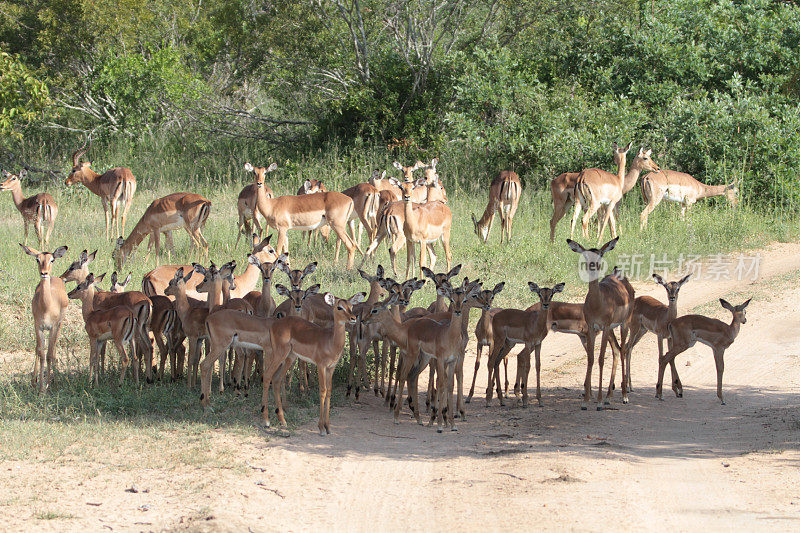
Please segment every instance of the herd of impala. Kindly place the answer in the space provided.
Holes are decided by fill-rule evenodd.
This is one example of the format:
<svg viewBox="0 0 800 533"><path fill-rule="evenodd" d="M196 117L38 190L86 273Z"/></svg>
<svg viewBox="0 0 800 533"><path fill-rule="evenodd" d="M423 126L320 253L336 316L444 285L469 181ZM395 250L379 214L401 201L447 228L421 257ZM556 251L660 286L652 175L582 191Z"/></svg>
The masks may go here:
<svg viewBox="0 0 800 533"><path fill-rule="evenodd" d="M33 222L41 249L46 251L58 210L53 197L44 192L25 199L20 189L26 171L7 175L0 188L9 191L25 222L24 252L36 259L40 278L32 302L36 342L33 382L43 393L55 375L55 348L68 299L81 299L85 329L90 341L90 382L96 385L105 372L106 343L112 339L120 357L120 384L130 363L137 383L143 362L146 380L163 379L168 357L173 380L182 376L185 362L187 384L193 389L199 372L202 407L210 407L213 364L219 361L219 392L228 383L245 395L254 376L261 374L263 423L270 425L268 396L271 383L279 423L285 424L281 395L295 360L300 368L301 388L308 388L307 362L317 366L320 400L319 433L330 433L329 414L332 377L349 336L350 364L347 392L359 396L361 386L371 380L365 366L370 345L374 352L374 392L383 394L398 423L405 388L412 413L419 423L418 376L430 367L426 403L431 423L455 429L455 416L465 419L465 404L472 400L483 347L488 347L487 406L495 390L502 406L509 387L507 354L520 343L514 393L527 406L531 353L535 353L537 402L541 407L540 354L542 341L551 331L578 335L587 354L583 410L592 399L591 379L597 333L601 333L597 410L613 396L617 360L621 362L623 404L629 400L631 350L647 331L657 334L659 354L657 396L661 398L664 370L670 365L674 394L683 396L674 358L697 342L711 346L717 367L717 395L722 402L723 356L745 322L748 300L736 307L721 299L719 303L733 314L730 324L700 315L677 316L677 295L690 276L669 283L656 274L653 279L667 290L668 305L648 296L636 297L632 286L617 269L603 277L602 257L617 244L615 210L623 195L633 188L644 170L641 189L647 204L641 216L642 229L655 206L664 198L682 203L684 210L701 198L723 194L735 204L736 186L705 186L687 174L659 169L648 150L640 149L626 173L626 156L631 147L613 145L617 175L595 168L560 175L551 182L554 211L551 221L551 242L558 222L573 205L572 233L583 209L582 230L587 237L590 217L599 212L599 242L609 221L614 238L599 248L587 248L568 238L568 247L581 255L590 279L584 303L554 302L564 283L549 288L528 282L540 301L524 310L491 307L504 282L485 290L479 280L450 281L460 273L461 265L451 268L450 234L452 217L437 169L438 160L406 166L393 162L402 178L386 178L387 171L375 171L369 181L340 192L328 191L319 180L305 180L297 195L275 196L265 180L278 166L243 165L254 181L238 195L238 241L245 234L252 246L243 272L234 276L237 262L158 266L161 232L169 254L173 250L172 231L184 227L195 245L198 261L207 260L208 244L202 232L211 210L211 202L195 193L173 193L151 203L126 239L118 236L112 256L118 271L130 260L139 244L149 235L148 254L154 251L156 268L144 276L141 291L123 291L131 277L121 280L114 271L109 292L98 288L104 277L88 270L97 255L84 250L59 278L53 276L53 263L68 252L64 245L49 253L27 247L28 224ZM407 246L406 282L395 281L379 265L374 276L358 269L370 289L346 299L320 292L319 284L302 289L304 279L318 269L314 262L301 269L290 269L287 231L294 229L327 236L331 228L337 238L336 261L343 242L351 269L357 249L366 261L386 238L395 277L397 251ZM73 153L73 166L65 184L82 183L101 198L106 216L106 236L124 234L126 217L136 191L136 180L128 168L114 168L100 175L80 159L87 145ZM490 185L488 205L480 219L472 218L476 235L486 243L496 213L502 221L501 240L510 241L512 224L522 191L518 174L503 170ZM474 331L478 353L468 397L463 397L463 365L469 338L469 316L473 307L482 310ZM428 277L437 294L430 307L407 309L412 294L426 285ZM611 347L613 361L607 395L603 398L603 363L607 344ZM448 271L435 273L434 243L443 244ZM285 272L289 287L275 282L274 291L287 299L278 306L272 297L276 272ZM263 234L269 226L278 232L274 248ZM359 246L364 229L370 242L365 252ZM419 280L415 276L415 247L419 246ZM153 365L154 344L159 348L160 364ZM505 362L505 384L500 379L500 363ZM67 294L65 283L78 284Z"/></svg>

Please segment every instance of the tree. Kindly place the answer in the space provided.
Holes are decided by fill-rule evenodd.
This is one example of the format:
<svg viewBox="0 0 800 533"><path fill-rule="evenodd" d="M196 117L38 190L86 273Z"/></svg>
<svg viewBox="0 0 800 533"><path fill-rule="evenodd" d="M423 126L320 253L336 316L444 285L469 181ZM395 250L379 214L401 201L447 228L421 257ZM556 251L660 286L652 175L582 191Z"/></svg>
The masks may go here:
<svg viewBox="0 0 800 533"><path fill-rule="evenodd" d="M18 129L22 125L37 118L49 102L49 94L47 86L33 75L27 67L14 56L4 51L0 51L0 142L4 138L10 136L20 137Z"/></svg>

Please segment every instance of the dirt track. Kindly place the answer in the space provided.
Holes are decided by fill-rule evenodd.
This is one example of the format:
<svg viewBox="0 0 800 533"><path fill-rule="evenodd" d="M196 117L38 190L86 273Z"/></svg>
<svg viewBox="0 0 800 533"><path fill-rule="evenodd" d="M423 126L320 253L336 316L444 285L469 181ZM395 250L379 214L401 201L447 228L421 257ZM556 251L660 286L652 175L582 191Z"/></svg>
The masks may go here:
<svg viewBox="0 0 800 533"><path fill-rule="evenodd" d="M655 336L646 335L633 355L631 404L621 406L618 393L609 409L600 412L579 410L586 361L575 336L551 334L543 344L543 407L498 406L484 407L485 365L480 368L475 397L457 434L416 425L406 408L397 427L380 399L367 395L361 403L332 410L332 436L320 438L314 420L286 438L242 439L219 431L209 437L210 446L235 445L237 458L250 465L244 471L167 465L154 469L137 468L123 457L124 468L99 470L91 463L60 462L50 467L24 461L0 464L0 485L18 496L19 503L0 506L6 526L22 530L33 525L57 529L122 530L300 530L330 528L337 530L418 530L527 528L592 530L654 528L679 530L764 528L796 531L800 524L800 339L800 244L781 244L762 251L761 278L755 282L689 282L679 298L681 314L695 308L728 321L731 316L715 302L724 296L735 304L754 296L742 333L725 355L724 391L727 405L720 405L715 394L715 368L709 349L699 344L676 360L685 389L680 400L665 386L663 402L653 398L657 366ZM46 487L55 506L74 518L42 522L31 516L29 496ZM664 300L663 288L649 282L636 285L637 295L650 294ZM466 379L471 379L475 351L472 343L465 366ZM133 495L122 490L133 483L150 491Z"/></svg>

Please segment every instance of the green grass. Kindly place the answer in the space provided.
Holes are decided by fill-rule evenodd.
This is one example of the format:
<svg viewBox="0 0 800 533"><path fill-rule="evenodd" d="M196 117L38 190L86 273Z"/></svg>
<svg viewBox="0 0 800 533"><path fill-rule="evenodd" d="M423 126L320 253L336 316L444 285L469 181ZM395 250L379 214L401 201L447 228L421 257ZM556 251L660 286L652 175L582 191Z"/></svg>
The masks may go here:
<svg viewBox="0 0 800 533"><path fill-rule="evenodd" d="M80 428L90 427L98 443L123 430L147 443L173 431L198 436L216 428L254 436L261 388L257 387L247 400L214 393L212 415L202 415L196 391L187 391L184 383L134 386L129 379L120 389L112 376L98 389L87 387L88 344L79 313L79 302L70 302L73 307L65 322L58 348L60 373L57 387L41 398L29 384L33 355L23 356L25 364L5 369L0 379L0 456L16 457L32 446L55 440L39 452L50 458L87 436ZM507 286L495 301L498 306L525 307L536 300L526 286L529 279L541 285L567 282L566 300L578 301L586 292L576 273L577 257L563 242L569 235L569 215L559 223L555 245L549 242L549 220L552 210L548 191L526 185L515 222L512 244L499 245L499 219L494 226L488 244L482 245L472 231L471 212L479 216L485 206L488 174L479 180L465 168L443 162L440 171L453 211L452 245L454 264L463 264L461 276L478 277L488 286L504 280ZM683 254L705 256L757 248L774 241L793 241L800 235L799 220L759 213L745 205L735 210L716 200L697 205L683 222L675 205L664 203L651 215L648 229L640 234L638 227L641 200L634 192L626 198L622 211L619 246L607 257L612 266L624 255L640 254L645 264L641 275L646 275L650 254L674 260ZM234 250L237 220L235 199L248 177L240 167L246 159L263 164L267 156L245 150L235 157L232 152L209 166L169 150L156 159L156 148L129 163L140 183L127 228L131 229L151 200L174 191L194 191L206 195L213 203L205 234L210 244L210 258L219 264L235 258L243 270L247 251L243 242ZM34 344L29 305L38 277L33 259L24 254L16 243L22 240L21 219L6 193L0 197L0 341L4 352L17 351L31 354ZM83 249L100 251L91 269L97 274L114 270L111 259L112 241L105 241L102 209L98 198L82 187L67 188L60 182L52 182L46 187L59 204L59 215L51 246L69 245L69 253L53 267L59 275ZM335 153L319 156L314 164L283 162L271 185L277 194L294 193L301 177L322 176L331 189L339 189L367 178L372 167L390 167L385 155L366 153L360 158L341 160ZM367 289L366 283L354 272L345 271L343 258L333 265L333 242L310 249L301 244L299 232L290 232L290 251L294 266L315 260L321 264L312 281L342 297ZM310 395L291 394L287 414L291 426L316 415L317 396L313 386ZM142 274L153 268L153 258L145 265L142 247L125 268L133 272L133 289L138 289ZM177 263L191 262L191 250L187 234L176 232ZM53 160L56 155L36 152L45 148L28 146L30 160ZM123 163L126 153L111 153L97 168ZM428 286L417 294L415 304L427 305L434 297ZM205 461L203 454L184 450L182 461ZM390 262L384 246L380 246L377 261L388 268ZM405 251L398 256L399 277L404 277ZM438 269L444 269L444 255L437 245ZM341 382L343 373L341 364L336 379ZM334 406L343 394L337 389ZM374 273L375 263L364 267ZM111 361L116 361L114 350L110 348ZM25 194L36 192L28 185ZM59 439L48 438L57 432Z"/></svg>

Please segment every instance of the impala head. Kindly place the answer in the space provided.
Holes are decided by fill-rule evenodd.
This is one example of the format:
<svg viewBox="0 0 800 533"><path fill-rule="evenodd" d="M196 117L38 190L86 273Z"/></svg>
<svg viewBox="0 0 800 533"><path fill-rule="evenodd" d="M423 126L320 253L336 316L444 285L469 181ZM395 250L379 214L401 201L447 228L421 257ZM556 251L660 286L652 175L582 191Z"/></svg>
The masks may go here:
<svg viewBox="0 0 800 533"><path fill-rule="evenodd" d="M658 165L651 159L652 151L651 149L645 150L642 146L631 164L631 168L637 168L644 171L658 172L660 169Z"/></svg>
<svg viewBox="0 0 800 533"><path fill-rule="evenodd" d="M723 299L719 299L721 306L733 313L733 320L743 324L747 322L745 309L750 303L751 299L746 300L745 302L736 306L732 306L730 303Z"/></svg>
<svg viewBox="0 0 800 533"><path fill-rule="evenodd" d="M347 299L336 298L332 293L326 293L323 298L324 302L332 307L334 312L334 321L337 323L346 323L352 325L356 323L357 318L353 311L353 306L366 300L366 293L360 292Z"/></svg>
<svg viewBox="0 0 800 533"><path fill-rule="evenodd" d="M488 224L484 225L480 225L474 214L471 214L471 218L473 223L474 229L475 234L478 235L482 242L485 243L487 242L490 228L489 228Z"/></svg>
<svg viewBox="0 0 800 533"><path fill-rule="evenodd" d="M65 181L66 186L70 186L74 184L83 182L87 172L91 170L91 162L85 162L79 159L90 147L90 140L87 139L83 146L74 152L72 156L72 168Z"/></svg>
<svg viewBox="0 0 800 533"><path fill-rule="evenodd" d="M277 257L277 252L274 247L269 244L272 234L268 235L263 239L259 241L257 234L253 233L252 238L252 249L251 254L257 255L261 261L274 261Z"/></svg>
<svg viewBox="0 0 800 533"><path fill-rule="evenodd" d="M734 184L728 184L725 189L724 195L732 207L737 207L739 200L739 191L738 187Z"/></svg>
<svg viewBox="0 0 800 533"><path fill-rule="evenodd" d="M42 252L24 245L20 244L21 247L26 254L32 256L36 259L39 273L42 279L50 277L52 270L52 266L55 260L63 256L67 252L68 248L64 246L59 247L51 253L46 251Z"/></svg>
<svg viewBox="0 0 800 533"><path fill-rule="evenodd" d="M69 299L82 299L88 296L93 296L96 291L97 286L103 279L106 273L96 276L92 273L89 273L84 281L80 283L71 291L67 295Z"/></svg>
<svg viewBox="0 0 800 533"><path fill-rule="evenodd" d="M454 266L449 272L444 273L440 273L434 274L430 269L426 267L422 267L421 269L424 275L429 278L433 281L437 289L447 282L452 278L459 274L462 266L461 264Z"/></svg>
<svg viewBox="0 0 800 533"><path fill-rule="evenodd" d="M633 142L631 141L627 146L623 148L618 146L615 141L612 146L613 148L614 154L613 156L615 165L620 165L621 162L625 161L627 153L632 147Z"/></svg>
<svg viewBox="0 0 800 533"><path fill-rule="evenodd" d="M218 268L212 260L209 267L207 268L200 264L196 263L192 263L193 271L203 275L203 280L197 285L195 290L199 293L209 293L213 284L221 281L221 269Z"/></svg>
<svg viewBox="0 0 800 533"><path fill-rule="evenodd" d="M301 269L290 270L288 265L286 262L282 262L278 267L287 274L289 278L291 289L300 289L305 277L315 272L317 268L317 263L316 261L306 265L305 269L299 270Z"/></svg>
<svg viewBox="0 0 800 533"><path fill-rule="evenodd" d="M689 280L691 274L689 274L677 281L667 282L659 275L654 273L653 276L655 282L663 286L667 290L668 300L671 303L676 302L680 288Z"/></svg>
<svg viewBox="0 0 800 533"><path fill-rule="evenodd" d="M536 293L539 297L541 302L541 308L545 310L549 309L550 305L555 294L563 291L565 284L563 283L559 283L552 288L540 287L535 282L527 282L531 291Z"/></svg>
<svg viewBox="0 0 800 533"><path fill-rule="evenodd" d="M454 316L461 316L463 311L464 304L471 298L480 292L481 288L480 283L476 280L471 282L465 277L461 286L456 288L451 287L448 281L437 288L437 295L446 297L451 300L452 304L451 308Z"/></svg>
<svg viewBox="0 0 800 533"><path fill-rule="evenodd" d="M19 176L3 170L4 180L0 184L0 191L11 191L21 188L21 180L27 176L27 171L23 169L19 172Z"/></svg>
<svg viewBox="0 0 800 533"><path fill-rule="evenodd" d="M258 267L261 272L263 280L268 283L271 282L272 276L275 270L280 267L280 264L286 262L288 258L288 254L284 253L273 262L262 262L257 255L253 254L248 256L248 262Z"/></svg>
<svg viewBox="0 0 800 533"><path fill-rule="evenodd" d="M600 248L593 248L587 249L575 241L567 238L567 243L572 250L582 255L582 261L579 265L580 270L579 275L585 281L594 281L599 279L603 276L606 267L602 259L604 255L615 247L620 237L616 237L606 243Z"/></svg>
<svg viewBox="0 0 800 533"><path fill-rule="evenodd" d="M254 177L254 182L259 188L263 188L265 183L265 177L267 173L275 171L278 168L277 163L273 163L266 167L255 167L249 162L244 165L244 171L253 173Z"/></svg>
<svg viewBox="0 0 800 533"><path fill-rule="evenodd" d="M88 254L85 248L81 253L78 260L72 262L60 277L65 283L74 281L79 283L85 279L89 272L88 265L93 262L97 254L97 250L90 254Z"/></svg>
<svg viewBox="0 0 800 533"><path fill-rule="evenodd" d="M497 294L503 290L505 282L497 283L494 288L490 290L491 289L482 290L474 297L477 302L477 306L483 309L488 311L491 307L493 300Z"/></svg>
<svg viewBox="0 0 800 533"><path fill-rule="evenodd" d="M302 194L312 194L316 193L327 192L327 190L322 181L315 179L309 179L305 180L301 186Z"/></svg>
<svg viewBox="0 0 800 533"><path fill-rule="evenodd" d="M447 203L447 197L446 192L439 179L437 174L427 185L428 189L427 194L427 200L432 201L437 200L442 202Z"/></svg>
<svg viewBox="0 0 800 533"><path fill-rule="evenodd" d="M374 186L386 178L387 171L384 170L377 169L373 171L371 176L368 182Z"/></svg>
<svg viewBox="0 0 800 533"><path fill-rule="evenodd" d="M403 177L404 181L414 181L413 172L420 168L426 166L421 161L417 161L413 166L404 166L397 161L394 161L393 164L394 167L402 172Z"/></svg>
<svg viewBox="0 0 800 533"><path fill-rule="evenodd" d="M185 285L190 279L194 273L194 270L190 270L184 276L184 268L180 266L176 271L173 277L164 291L164 294L168 296L173 296L177 297L180 291L185 289Z"/></svg>
<svg viewBox="0 0 800 533"><path fill-rule="evenodd" d="M310 295L318 293L320 285L316 284L304 290L300 289L289 289L281 284L276 284L275 287L277 293L287 297L292 303L292 307L295 315L299 315L302 309L302 302Z"/></svg>
<svg viewBox="0 0 800 533"><path fill-rule="evenodd" d="M115 248L112 252L112 258L114 262L114 265L117 270L122 270L126 262L134 255L134 251L129 251L124 248L125 243L125 239L122 237L118 237L115 244Z"/></svg>
<svg viewBox="0 0 800 533"><path fill-rule="evenodd" d="M358 272L361 277L370 283L370 285L377 284L379 287L379 296L385 292L384 285L382 282L384 279L384 270L382 266L378 264L377 270L375 276L371 276L365 272L358 268Z"/></svg>
<svg viewBox="0 0 800 533"><path fill-rule="evenodd" d="M110 280L111 285L109 290L113 293L118 293L123 292L125 287L129 284L132 278L132 273L129 273L127 277L123 280L119 280L118 276L116 271L113 271Z"/></svg>
<svg viewBox="0 0 800 533"><path fill-rule="evenodd" d="M367 310L362 313L361 319L364 324L368 324L378 319L383 312L388 312L391 307L395 305L401 305L401 297L399 293L395 292L389 295L385 300L376 302Z"/></svg>

